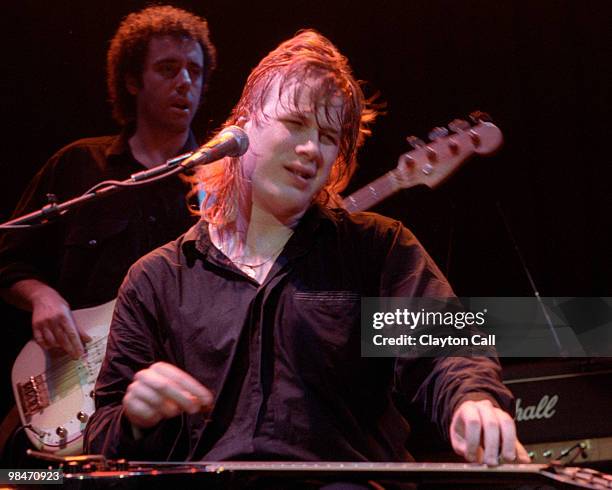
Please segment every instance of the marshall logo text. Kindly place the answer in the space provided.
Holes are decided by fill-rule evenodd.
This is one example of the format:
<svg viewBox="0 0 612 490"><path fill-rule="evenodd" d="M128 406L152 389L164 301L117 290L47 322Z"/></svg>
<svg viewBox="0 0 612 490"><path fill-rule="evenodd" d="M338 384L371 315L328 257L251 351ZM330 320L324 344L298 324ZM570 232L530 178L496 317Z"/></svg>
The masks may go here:
<svg viewBox="0 0 612 490"><path fill-rule="evenodd" d="M555 407L560 397L556 394L552 396L543 395L537 404L532 405L528 405L524 407L521 406L522 402L522 398L517 398L516 401L515 418L517 422L544 419L550 419L555 415L556 411Z"/></svg>

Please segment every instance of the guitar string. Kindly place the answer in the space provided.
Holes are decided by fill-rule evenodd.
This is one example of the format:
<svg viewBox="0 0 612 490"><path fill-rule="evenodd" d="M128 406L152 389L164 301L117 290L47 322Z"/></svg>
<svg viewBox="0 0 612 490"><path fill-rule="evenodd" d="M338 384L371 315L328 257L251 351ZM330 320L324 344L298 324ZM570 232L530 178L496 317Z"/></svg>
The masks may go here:
<svg viewBox="0 0 612 490"><path fill-rule="evenodd" d="M77 371L78 363L81 362L84 364L94 362L99 362L101 357L98 350L93 351L102 344L106 339L107 335L95 340L86 347L85 354L81 360L75 360L70 358L65 354L54 360L49 368L33 377L42 377L47 385L59 386L64 381L74 378L80 378ZM95 358L91 357L94 352L99 355ZM70 370L70 374L66 375L66 370Z"/></svg>
<svg viewBox="0 0 612 490"><path fill-rule="evenodd" d="M365 210L388 197L395 192L391 172L389 172L369 183L369 185L358 190L343 200L346 206L352 210L357 211ZM376 188L376 193L372 193L371 188L372 187ZM357 201L356 205L352 200Z"/></svg>
<svg viewBox="0 0 612 490"><path fill-rule="evenodd" d="M87 356L93 351L100 346L100 344L106 341L108 335L105 335L97 339L85 346L85 353L82 359L76 360L70 358L67 354L63 354L55 358L52 358L51 367L54 369L47 369L41 373L34 376L46 375L54 370L60 369L68 365L76 364L80 361L82 362L87 361ZM54 379L49 377L45 379Z"/></svg>
<svg viewBox="0 0 612 490"><path fill-rule="evenodd" d="M77 373L71 372L73 373L59 375L55 380L45 382L50 402L57 397L62 397L71 391L76 387L81 385L81 378ZM101 364L103 359L100 355L98 358L93 361Z"/></svg>
<svg viewBox="0 0 612 490"><path fill-rule="evenodd" d="M98 353L89 355L81 361L78 361L70 359L66 362L54 365L54 371L49 370L45 371L44 381L49 389L58 389L67 382L75 382L81 378L79 374L79 368L88 369L87 364L92 364L101 363L103 356ZM80 366L78 362L82 363Z"/></svg>
<svg viewBox="0 0 612 490"><path fill-rule="evenodd" d="M70 373L59 373L51 379L45 381L50 402L57 397L63 397L77 387L81 385L80 380L81 378L76 370L76 360L71 363L75 366L72 368ZM93 358L88 361L90 362L102 364L103 356L99 355ZM70 367L68 363L63 366L63 368Z"/></svg>

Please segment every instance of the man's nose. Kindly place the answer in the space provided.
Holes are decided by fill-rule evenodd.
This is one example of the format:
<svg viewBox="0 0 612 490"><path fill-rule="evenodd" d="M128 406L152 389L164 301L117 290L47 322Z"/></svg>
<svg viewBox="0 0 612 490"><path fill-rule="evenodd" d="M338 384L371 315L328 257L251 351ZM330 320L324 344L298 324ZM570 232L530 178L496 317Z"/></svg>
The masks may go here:
<svg viewBox="0 0 612 490"><path fill-rule="evenodd" d="M321 148L320 146L318 132L315 134L309 134L304 137L296 146L296 153L301 156L306 157L309 161L313 161L319 165L321 161Z"/></svg>
<svg viewBox="0 0 612 490"><path fill-rule="evenodd" d="M181 69L177 75L177 90L182 93L184 93L191 87L192 83L192 79L188 69L186 67Z"/></svg>

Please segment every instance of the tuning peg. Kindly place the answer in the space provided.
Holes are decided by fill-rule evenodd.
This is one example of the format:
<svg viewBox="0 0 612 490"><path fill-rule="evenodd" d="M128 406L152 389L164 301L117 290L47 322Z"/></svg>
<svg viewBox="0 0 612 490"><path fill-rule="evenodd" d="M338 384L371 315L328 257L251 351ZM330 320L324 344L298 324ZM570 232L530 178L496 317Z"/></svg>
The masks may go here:
<svg viewBox="0 0 612 490"><path fill-rule="evenodd" d="M428 176L432 174L434 170L434 167L430 163L426 163L421 169L422 173Z"/></svg>
<svg viewBox="0 0 612 490"><path fill-rule="evenodd" d="M425 142L421 139L415 136L407 136L406 141L415 149L425 146Z"/></svg>
<svg viewBox="0 0 612 490"><path fill-rule="evenodd" d="M459 152L459 146L456 141L454 141L451 137L448 141L448 147L450 151L453 155L457 155Z"/></svg>
<svg viewBox="0 0 612 490"><path fill-rule="evenodd" d="M481 145L481 141L480 137L478 133L472 129L469 132L470 138L475 148L477 148Z"/></svg>
<svg viewBox="0 0 612 490"><path fill-rule="evenodd" d="M492 120L491 116L487 113L480 111L473 111L469 116L472 121L476 124L482 122L492 122Z"/></svg>
<svg viewBox="0 0 612 490"><path fill-rule="evenodd" d="M470 128L471 126L468 122L462 119L454 119L448 126L452 132L458 133L462 132Z"/></svg>
<svg viewBox="0 0 612 490"><path fill-rule="evenodd" d="M429 132L428 137L430 141L432 141L448 136L449 132L447 128L443 127L435 127Z"/></svg>

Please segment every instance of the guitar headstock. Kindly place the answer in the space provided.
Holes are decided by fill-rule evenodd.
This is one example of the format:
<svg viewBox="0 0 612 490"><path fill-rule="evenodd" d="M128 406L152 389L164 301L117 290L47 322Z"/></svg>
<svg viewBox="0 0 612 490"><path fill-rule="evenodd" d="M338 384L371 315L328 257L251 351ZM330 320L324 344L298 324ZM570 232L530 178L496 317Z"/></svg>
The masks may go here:
<svg viewBox="0 0 612 490"><path fill-rule="evenodd" d="M492 154L499 149L503 141L503 136L499 128L489 121L484 113L472 113L473 125L466 121L457 119L448 124L448 129L443 127L434 128L429 134L429 143L413 136L406 139L413 146L413 150L400 156L395 173L398 183L402 187L411 187L418 184L423 184L434 189L449 177L466 161L475 154L486 156Z"/></svg>

